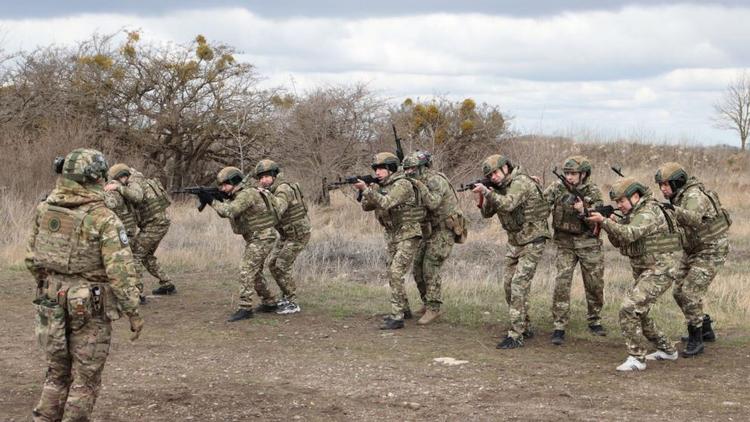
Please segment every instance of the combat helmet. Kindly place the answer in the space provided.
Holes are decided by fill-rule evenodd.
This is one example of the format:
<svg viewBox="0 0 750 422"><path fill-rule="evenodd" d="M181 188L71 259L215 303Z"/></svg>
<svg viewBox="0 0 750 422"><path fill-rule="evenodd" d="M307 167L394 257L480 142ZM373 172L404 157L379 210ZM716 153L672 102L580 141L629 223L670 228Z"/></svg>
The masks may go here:
<svg viewBox="0 0 750 422"><path fill-rule="evenodd" d="M228 183L235 186L240 184L244 177L240 169L231 166L221 169L217 175L217 185L221 185L225 183Z"/></svg>
<svg viewBox="0 0 750 422"><path fill-rule="evenodd" d="M576 172L584 174L587 176L590 176L592 170L592 166L587 157L580 155L576 155L566 158L563 167L563 172Z"/></svg>
<svg viewBox="0 0 750 422"><path fill-rule="evenodd" d="M624 197L628 198L636 192L639 192L641 196L642 196L648 193L648 188L632 177L626 177L617 180L612 186L609 193L610 199L614 201Z"/></svg>
<svg viewBox="0 0 750 422"><path fill-rule="evenodd" d="M482 172L485 177L489 177L493 172L499 169L502 169L506 164L511 168L511 163L509 159L503 155L499 154L495 154L486 158L482 163Z"/></svg>
<svg viewBox="0 0 750 422"><path fill-rule="evenodd" d="M378 168L385 168L392 172L396 172L400 164L400 161L396 155L392 153L388 152L382 152L374 155L372 160L371 167L374 170Z"/></svg>
<svg viewBox="0 0 750 422"><path fill-rule="evenodd" d="M429 168L431 164L431 154L426 151L420 151L418 150L408 155L404 160L402 165L405 170L411 169L412 174L416 174L418 175L422 173L422 168L425 167Z"/></svg>
<svg viewBox="0 0 750 422"><path fill-rule="evenodd" d="M124 163L117 163L110 167L107 174L109 180L113 180L118 179L122 177L129 177L132 172L130 168Z"/></svg>
<svg viewBox="0 0 750 422"><path fill-rule="evenodd" d="M675 162L667 162L659 167L655 175L655 182L658 184L668 182L673 192L674 193L687 183L688 175L683 166Z"/></svg>
<svg viewBox="0 0 750 422"><path fill-rule="evenodd" d="M72 151L65 157L62 172L63 177L81 183L90 183L106 177L108 166L107 162L103 154L99 150L79 148Z"/></svg>
<svg viewBox="0 0 750 422"><path fill-rule="evenodd" d="M275 177L279 174L280 170L280 166L275 162L269 159L263 159L258 162L255 168L254 177L258 179L267 173L273 177Z"/></svg>

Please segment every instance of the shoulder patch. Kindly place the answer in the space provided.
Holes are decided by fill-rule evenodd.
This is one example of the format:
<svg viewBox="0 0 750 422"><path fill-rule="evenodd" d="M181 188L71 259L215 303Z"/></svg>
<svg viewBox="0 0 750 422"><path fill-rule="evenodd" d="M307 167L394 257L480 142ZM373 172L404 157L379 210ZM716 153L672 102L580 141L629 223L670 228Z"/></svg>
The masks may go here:
<svg viewBox="0 0 750 422"><path fill-rule="evenodd" d="M119 233L119 238L123 246L127 246L129 244L129 240L126 232L124 228L120 228Z"/></svg>

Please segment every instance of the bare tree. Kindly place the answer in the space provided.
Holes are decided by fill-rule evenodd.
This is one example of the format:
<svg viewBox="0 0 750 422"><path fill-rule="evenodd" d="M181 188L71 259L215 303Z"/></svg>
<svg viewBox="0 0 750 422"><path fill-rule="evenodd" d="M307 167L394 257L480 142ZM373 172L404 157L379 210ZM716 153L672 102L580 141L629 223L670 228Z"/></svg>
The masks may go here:
<svg viewBox="0 0 750 422"><path fill-rule="evenodd" d="M750 76L744 71L728 86L720 101L715 104L714 107L716 114L715 120L717 128L732 130L736 131L740 135L741 149L745 151L747 139L750 132Z"/></svg>

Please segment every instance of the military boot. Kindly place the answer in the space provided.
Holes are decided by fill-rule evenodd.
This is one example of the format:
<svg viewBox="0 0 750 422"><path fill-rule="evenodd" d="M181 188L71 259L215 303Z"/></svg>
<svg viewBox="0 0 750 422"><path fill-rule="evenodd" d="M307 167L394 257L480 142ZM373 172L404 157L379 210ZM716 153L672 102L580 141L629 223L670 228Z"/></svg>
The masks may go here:
<svg viewBox="0 0 750 422"><path fill-rule="evenodd" d="M144 305L148 303L148 301L147 297L143 295L139 295L139 303L140 305Z"/></svg>
<svg viewBox="0 0 750 422"><path fill-rule="evenodd" d="M516 339L512 337L508 336L507 336L495 347L498 349L513 349L521 347L523 347L523 341L520 339Z"/></svg>
<svg viewBox="0 0 750 422"><path fill-rule="evenodd" d="M167 282L152 290L152 294L157 295L170 295L176 293L176 288L171 282Z"/></svg>
<svg viewBox="0 0 750 422"><path fill-rule="evenodd" d="M413 317L412 311L409 309L405 309L403 313L404 317L402 318L407 319L412 319Z"/></svg>
<svg viewBox="0 0 750 422"><path fill-rule="evenodd" d="M227 322L233 322L241 320L253 318L254 314L252 309L240 308L228 318Z"/></svg>
<svg viewBox="0 0 750 422"><path fill-rule="evenodd" d="M271 313L276 312L279 308L279 304L277 303L262 303L257 307L256 307L255 311L262 313ZM287 301L282 307L283 306L286 306Z"/></svg>
<svg viewBox="0 0 750 422"><path fill-rule="evenodd" d="M713 322L707 313L703 318L703 324L702 328L703 336L703 342L713 342L717 339L715 333L712 328L712 322ZM686 342L689 340L689 336L682 336L681 339L682 342Z"/></svg>
<svg viewBox="0 0 750 422"><path fill-rule="evenodd" d="M395 319L389 316L384 319L384 320L383 324L379 327L381 330L391 330L400 329L404 328L404 323L403 319Z"/></svg>
<svg viewBox="0 0 750 422"><path fill-rule="evenodd" d="M556 345L560 345L564 343L565 330L554 330L554 331L551 338L551 343Z"/></svg>
<svg viewBox="0 0 750 422"><path fill-rule="evenodd" d="M696 327L688 325L688 333L689 331L688 341L682 353L683 357L691 357L699 354L704 351L703 337L702 326L698 326Z"/></svg>
<svg viewBox="0 0 750 422"><path fill-rule="evenodd" d="M606 336L606 331L602 325L600 324L590 324L589 327L590 332L594 335L599 336Z"/></svg>
<svg viewBox="0 0 750 422"><path fill-rule="evenodd" d="M426 325L432 322L442 315L442 313L438 310L427 309L423 316L417 321L418 326L419 325Z"/></svg>

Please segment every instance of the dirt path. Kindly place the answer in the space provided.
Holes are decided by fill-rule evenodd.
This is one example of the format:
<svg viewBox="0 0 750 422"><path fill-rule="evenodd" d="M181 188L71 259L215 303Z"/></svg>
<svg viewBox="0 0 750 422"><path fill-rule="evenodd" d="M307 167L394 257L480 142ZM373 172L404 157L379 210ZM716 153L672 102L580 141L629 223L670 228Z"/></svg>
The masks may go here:
<svg viewBox="0 0 750 422"><path fill-rule="evenodd" d="M406 329L393 332L377 331L378 317L363 316L339 319L309 308L295 316L260 315L253 320L230 324L224 321L230 310L225 289L216 290L198 273L180 284L180 295L155 300L143 310L148 325L138 343L128 344L127 322L117 322L112 352L104 374L102 392L96 406L95 421L240 421L256 419L271 420L455 420L468 418L482 420L750 420L750 351L727 340L710 345L710 352L696 359L681 359L675 363L652 363L644 373L616 374L613 368L625 358L624 348L616 339L574 338L561 347L550 346L546 332L529 341L526 348L510 351L495 350L499 328L477 330L441 324L422 329L409 322ZM0 299L3 340L0 344L0 421L27 421L39 394L44 371L43 358L33 342L32 288L24 273L5 273ZM432 361L439 356L469 361L463 365L449 366Z"/></svg>

